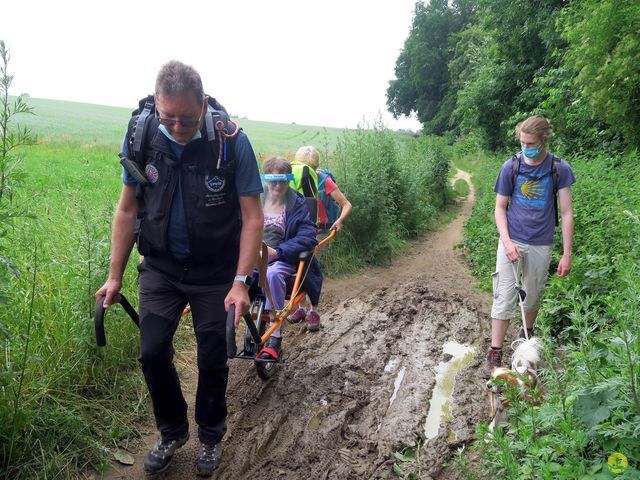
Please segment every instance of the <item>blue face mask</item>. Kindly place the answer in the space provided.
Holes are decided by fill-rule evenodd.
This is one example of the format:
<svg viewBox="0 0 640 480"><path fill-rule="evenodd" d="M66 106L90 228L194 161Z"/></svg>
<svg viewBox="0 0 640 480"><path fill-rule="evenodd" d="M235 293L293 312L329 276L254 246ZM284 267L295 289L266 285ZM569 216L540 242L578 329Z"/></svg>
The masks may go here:
<svg viewBox="0 0 640 480"><path fill-rule="evenodd" d="M168 131L166 127L164 125L160 124L158 128L166 137L175 143L182 145L184 145L176 140ZM201 138L201 133L198 129L190 141L195 140Z"/></svg>
<svg viewBox="0 0 640 480"><path fill-rule="evenodd" d="M540 148L538 147L525 147L521 145L523 155L529 159L533 159L537 157L540 153Z"/></svg>

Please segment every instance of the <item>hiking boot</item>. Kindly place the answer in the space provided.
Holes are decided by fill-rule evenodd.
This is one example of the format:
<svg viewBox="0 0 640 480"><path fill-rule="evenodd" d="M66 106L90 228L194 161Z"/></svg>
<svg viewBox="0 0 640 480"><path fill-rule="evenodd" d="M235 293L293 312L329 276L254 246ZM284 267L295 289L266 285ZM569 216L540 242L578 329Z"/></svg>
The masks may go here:
<svg viewBox="0 0 640 480"><path fill-rule="evenodd" d="M482 371L482 377L487 379L491 377L492 371L501 366L502 360L502 349L496 349L490 348L487 354L485 365Z"/></svg>
<svg viewBox="0 0 640 480"><path fill-rule="evenodd" d="M259 358L266 359L270 359L279 360L281 353L281 348L282 338L280 337L270 336L264 346L259 353Z"/></svg>
<svg viewBox="0 0 640 480"><path fill-rule="evenodd" d="M307 313L305 309L301 307L299 307L293 314L288 317L288 321L295 324L300 322L301 321L306 317Z"/></svg>
<svg viewBox="0 0 640 480"><path fill-rule="evenodd" d="M320 315L315 311L310 311L307 315L306 320L307 318L307 327L309 331L318 331L320 328Z"/></svg>
<svg viewBox="0 0 640 480"><path fill-rule="evenodd" d="M220 442L214 445L202 443L200 453L196 465L196 472L198 476L203 476L207 477L211 476L221 463L222 453L222 447Z"/></svg>
<svg viewBox="0 0 640 480"><path fill-rule="evenodd" d="M518 338L522 339L526 339L527 338L525 335L524 327L520 327L519 333L518 334ZM531 328L527 328L527 333L529 338L530 338L534 336L534 329L532 326Z"/></svg>
<svg viewBox="0 0 640 480"><path fill-rule="evenodd" d="M150 475L162 472L169 466L171 460L177 449L183 446L189 438L189 433L187 432L182 438L168 440L161 437L147 455L144 460L144 472Z"/></svg>

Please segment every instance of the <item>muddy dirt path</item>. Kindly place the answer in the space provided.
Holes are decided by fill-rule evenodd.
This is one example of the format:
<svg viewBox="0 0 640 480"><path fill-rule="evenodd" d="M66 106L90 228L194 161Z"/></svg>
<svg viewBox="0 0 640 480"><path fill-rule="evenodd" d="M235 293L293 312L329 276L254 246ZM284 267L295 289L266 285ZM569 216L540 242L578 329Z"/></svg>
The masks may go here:
<svg viewBox="0 0 640 480"><path fill-rule="evenodd" d="M357 275L325 282L321 307L323 327L318 333L307 332L303 325L286 325L283 344L288 361L269 382L258 379L251 361L231 360L228 432L224 440L224 459L215 479L379 479L396 478L392 471L394 452L407 445L414 445L418 432L428 437L420 452L420 479L456 478L442 466L459 446L468 441L477 423L486 420L486 399L482 380L478 376L487 342L489 295L478 293L460 252L453 247L461 241L464 221L469 217L474 199L474 188L465 172L458 171L457 176L469 182L470 192L457 217L445 227L412 244L411 253L394 261L390 267L371 269ZM194 464L198 451L197 432L193 424L191 439L176 455L168 471L154 478L175 479L195 478ZM193 351L183 351L176 357L185 393L192 410L196 378ZM105 479L143 478L142 461L148 447L142 446L132 467L118 466L104 475ZM155 433L149 427L148 446L154 443Z"/></svg>

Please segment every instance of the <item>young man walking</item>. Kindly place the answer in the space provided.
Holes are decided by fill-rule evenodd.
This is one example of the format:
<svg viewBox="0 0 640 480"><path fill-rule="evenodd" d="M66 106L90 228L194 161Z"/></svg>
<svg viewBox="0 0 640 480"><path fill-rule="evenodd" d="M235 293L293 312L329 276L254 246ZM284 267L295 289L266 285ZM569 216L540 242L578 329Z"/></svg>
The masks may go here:
<svg viewBox="0 0 640 480"><path fill-rule="evenodd" d="M557 268L557 274L561 277L568 275L571 269L573 232L574 222L570 187L576 180L569 165L546 150L552 136L552 126L548 119L541 116L531 116L516 126L516 135L521 144L521 151L503 164L494 189L496 193L495 219L500 238L497 251L496 271L493 275L493 290L494 296L491 317L491 344L483 371L483 376L488 378L493 370L502 364L502 348L509 322L515 316L518 298L515 286L517 279L526 293L523 308L528 336L533 335L533 330L548 273L552 250L556 223L559 215L561 225L563 254ZM525 338L524 328L520 328L519 336Z"/></svg>

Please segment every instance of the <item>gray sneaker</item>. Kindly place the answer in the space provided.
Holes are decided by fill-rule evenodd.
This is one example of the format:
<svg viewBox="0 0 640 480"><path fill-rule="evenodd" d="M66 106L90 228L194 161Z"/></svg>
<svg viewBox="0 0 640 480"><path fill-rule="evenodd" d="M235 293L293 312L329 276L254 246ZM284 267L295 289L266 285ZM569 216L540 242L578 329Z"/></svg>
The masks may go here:
<svg viewBox="0 0 640 480"><path fill-rule="evenodd" d="M160 473L167 469L177 449L183 446L189 438L189 433L187 432L183 437L171 440L160 438L144 459L144 471L149 475Z"/></svg>
<svg viewBox="0 0 640 480"><path fill-rule="evenodd" d="M196 472L198 476L210 477L214 471L218 468L221 462L222 454L222 446L220 442L214 445L202 443L200 453L196 465Z"/></svg>

